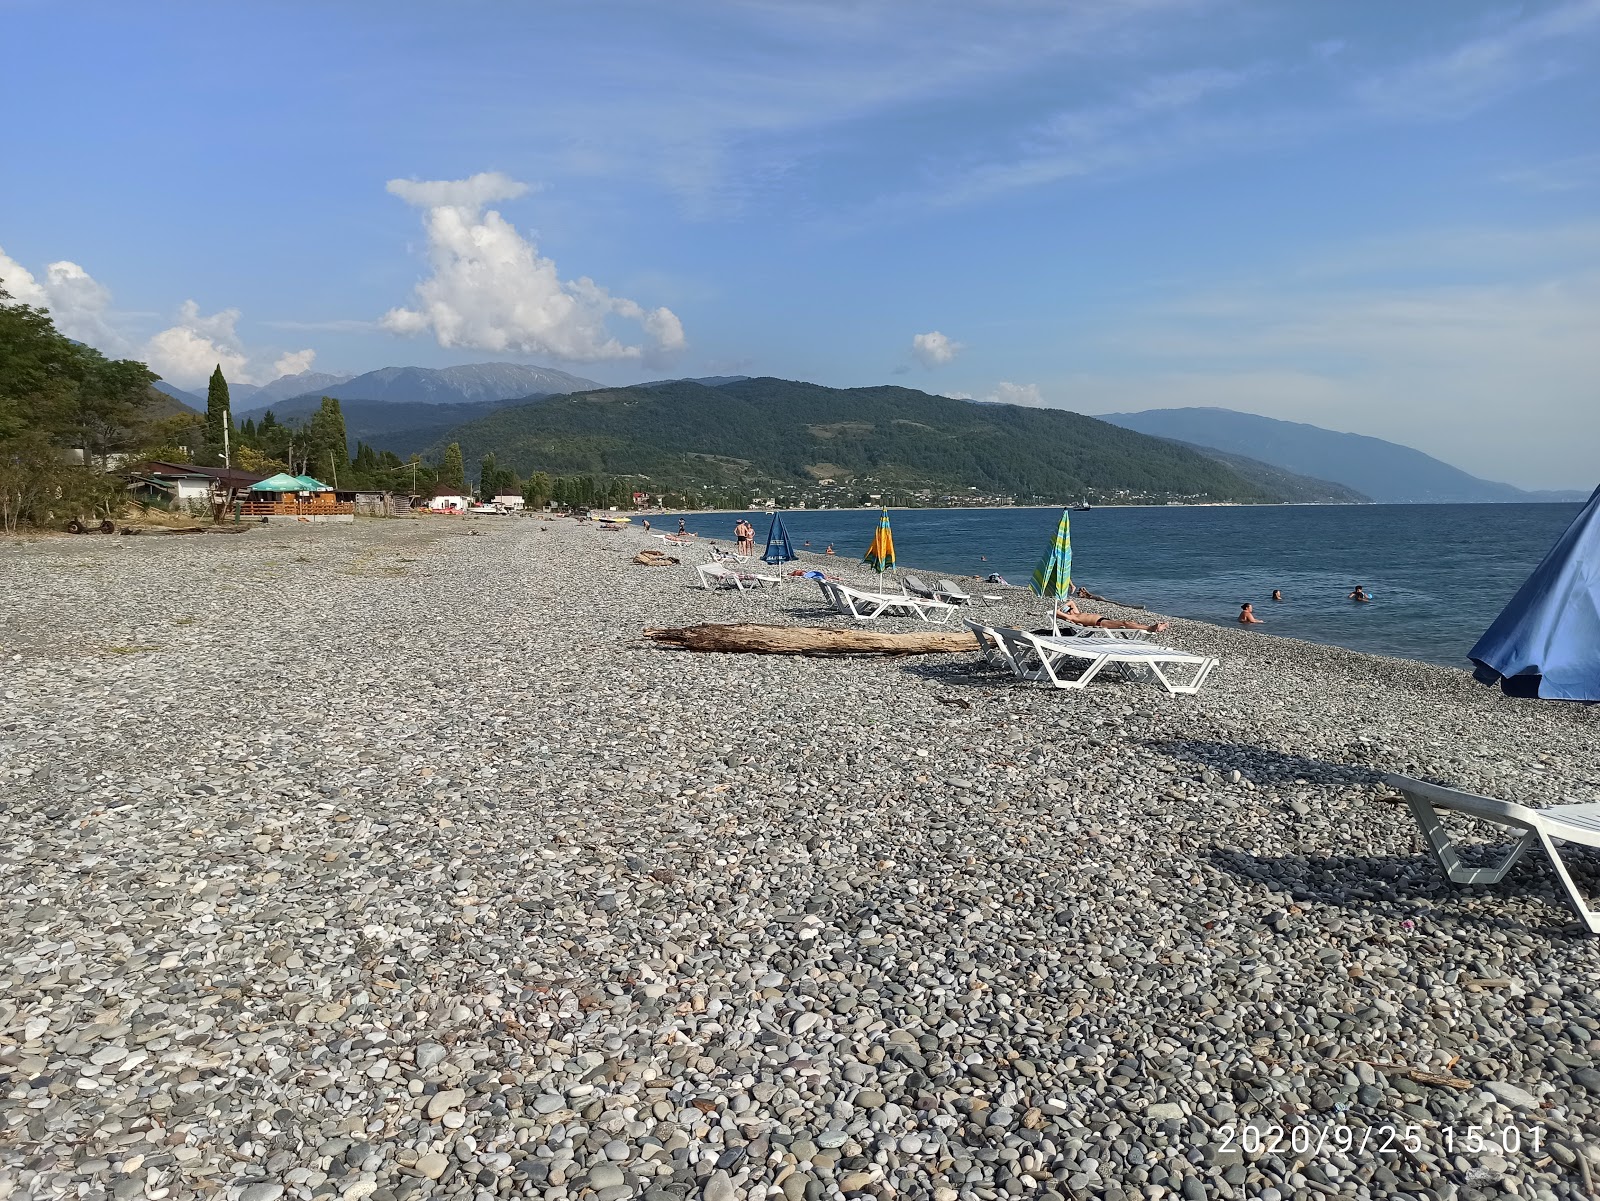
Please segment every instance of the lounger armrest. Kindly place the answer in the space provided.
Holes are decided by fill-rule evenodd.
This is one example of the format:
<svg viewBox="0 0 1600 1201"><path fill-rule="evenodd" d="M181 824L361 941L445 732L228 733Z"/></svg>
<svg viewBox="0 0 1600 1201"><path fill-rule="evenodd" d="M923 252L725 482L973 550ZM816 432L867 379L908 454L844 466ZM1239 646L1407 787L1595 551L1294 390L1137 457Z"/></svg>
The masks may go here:
<svg viewBox="0 0 1600 1201"><path fill-rule="evenodd" d="M1529 807L1495 798L1488 798L1398 774L1385 773L1382 778L1387 785L1399 792L1425 801L1431 805L1491 821L1527 829L1535 829L1542 825L1538 811Z"/></svg>

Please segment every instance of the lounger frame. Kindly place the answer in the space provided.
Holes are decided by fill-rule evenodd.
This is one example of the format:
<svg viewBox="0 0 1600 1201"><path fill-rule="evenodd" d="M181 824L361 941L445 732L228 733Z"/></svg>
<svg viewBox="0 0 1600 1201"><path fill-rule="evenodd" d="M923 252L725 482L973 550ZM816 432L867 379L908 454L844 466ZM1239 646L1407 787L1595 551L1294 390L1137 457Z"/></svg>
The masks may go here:
<svg viewBox="0 0 1600 1201"><path fill-rule="evenodd" d="M1574 913L1592 934L1600 934L1600 913L1589 907L1560 856L1557 840L1600 848L1600 803L1574 803L1539 809L1497 799L1483 797L1401 775L1384 774L1383 781L1402 795L1422 833L1430 854L1453 883L1464 885L1499 883L1530 849L1541 848ZM1452 811L1522 832L1495 864L1472 868L1462 863L1452 838L1440 819L1439 810Z"/></svg>

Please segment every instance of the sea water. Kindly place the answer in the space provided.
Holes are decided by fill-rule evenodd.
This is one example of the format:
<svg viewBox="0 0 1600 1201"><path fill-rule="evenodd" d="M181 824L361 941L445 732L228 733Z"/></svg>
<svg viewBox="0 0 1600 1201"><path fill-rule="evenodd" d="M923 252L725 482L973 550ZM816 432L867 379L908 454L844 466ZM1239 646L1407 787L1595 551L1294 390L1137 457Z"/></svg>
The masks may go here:
<svg viewBox="0 0 1600 1201"><path fill-rule="evenodd" d="M1227 624L1235 623L1241 603L1250 601L1265 624L1252 630L1455 666L1467 666L1466 653L1579 511L1577 504L1474 504L1100 508L1071 514L1075 583L1119 602L1143 605L1155 612ZM891 521L900 569L967 580L994 572L1023 587L1049 545L1061 510L1029 509L893 509ZM795 548L821 552L831 542L840 558L860 561L878 521L877 509L788 511L782 515ZM756 526L758 554L765 544L769 514L697 514L685 518L691 532L731 544L733 522L743 515ZM1374 597L1367 605L1346 599L1359 584ZM676 528L671 518L656 522L658 530ZM1269 600L1275 587L1285 594L1281 604Z"/></svg>

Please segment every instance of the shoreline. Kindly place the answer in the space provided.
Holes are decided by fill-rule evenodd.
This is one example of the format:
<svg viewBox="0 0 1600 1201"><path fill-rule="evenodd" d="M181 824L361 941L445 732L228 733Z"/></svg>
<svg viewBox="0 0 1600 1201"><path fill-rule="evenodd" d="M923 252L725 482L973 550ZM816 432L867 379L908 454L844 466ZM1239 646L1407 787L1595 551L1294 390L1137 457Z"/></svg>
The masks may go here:
<svg viewBox="0 0 1600 1201"><path fill-rule="evenodd" d="M1376 773L1395 769L1526 804L1600 799L1600 710L1509 700L1459 671L1175 619L1161 640L1223 660L1194 697L1109 679L1073 694L1011 680L963 652L897 661L696 654L642 645L643 627L743 620L835 625L810 582L744 595L695 587L696 545L674 569L632 563L651 538L553 518L266 528L238 538L56 539L0 546L0 864L17 885L0 931L0 1195L387 1201L538 1195L543 1201L1001 1201L1012 1198L1335 1195L1372 1199L1475 1188L1577 1198L1600 1163L1600 941L1580 934L1549 874L1531 861L1500 886L1453 887L1425 857L1406 809L1381 802ZM1419 1158L1237 1151L1245 1123L1334 1131L1418 1126ZM1541 1130L1548 1156L1445 1148L1444 1130ZM981 611L1008 622L1043 612L1031 594Z"/></svg>

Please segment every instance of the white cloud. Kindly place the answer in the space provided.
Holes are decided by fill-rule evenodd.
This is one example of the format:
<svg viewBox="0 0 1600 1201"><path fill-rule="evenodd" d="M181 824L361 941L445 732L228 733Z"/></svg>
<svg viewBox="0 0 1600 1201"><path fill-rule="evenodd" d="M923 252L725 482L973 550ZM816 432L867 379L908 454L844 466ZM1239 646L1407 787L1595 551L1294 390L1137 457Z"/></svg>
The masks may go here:
<svg viewBox="0 0 1600 1201"><path fill-rule="evenodd" d="M1045 403L1038 384L1019 384L1007 381L1000 381L996 386L993 392L982 398L989 402L1031 407L1043 407Z"/></svg>
<svg viewBox="0 0 1600 1201"><path fill-rule="evenodd" d="M124 354L129 348L126 338L110 323L110 292L78 264L65 260L49 263L41 280L0 250L0 284L18 302L49 309L57 328L67 336L94 346L110 354Z"/></svg>
<svg viewBox="0 0 1600 1201"><path fill-rule="evenodd" d="M0 250L0 280L15 301L48 309L57 328L67 336L83 342L112 357L141 359L163 378L186 389L203 383L219 364L230 382L260 383L279 375L308 370L316 354L308 349L283 354L274 361L270 352L251 352L243 346L236 330L240 310L228 307L207 316L194 300L183 302L176 323L140 343L121 328L117 319L130 316L113 311L111 291L75 262L63 260L48 264L42 280Z"/></svg>
<svg viewBox="0 0 1600 1201"><path fill-rule="evenodd" d="M955 341L939 331L916 334L913 339L913 352L922 363L930 368L949 364L964 347L963 343Z"/></svg>
<svg viewBox="0 0 1600 1201"><path fill-rule="evenodd" d="M274 376L298 375L310 370L316 358L316 353L312 348L299 351L287 353L279 357L273 365Z"/></svg>
<svg viewBox="0 0 1600 1201"><path fill-rule="evenodd" d="M484 173L460 181L389 181L388 191L424 211L432 275L416 287L417 307L390 309L380 324L394 334L413 335L430 331L441 346L550 356L574 362L659 359L685 348L682 322L666 307L647 310L631 299L615 297L588 277L562 281L553 260L539 256L536 245L486 204L523 195L528 187L499 173ZM637 323L646 341L627 345L607 328L612 316Z"/></svg>

